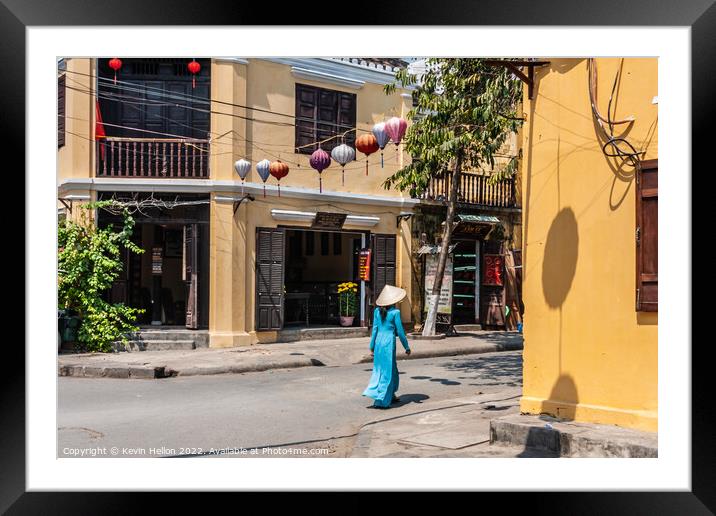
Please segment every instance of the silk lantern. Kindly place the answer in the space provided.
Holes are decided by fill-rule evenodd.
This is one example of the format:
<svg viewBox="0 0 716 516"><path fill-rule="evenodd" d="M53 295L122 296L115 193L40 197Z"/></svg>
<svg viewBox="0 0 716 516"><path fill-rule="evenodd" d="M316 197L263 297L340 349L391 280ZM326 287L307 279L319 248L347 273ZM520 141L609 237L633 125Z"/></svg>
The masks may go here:
<svg viewBox="0 0 716 516"><path fill-rule="evenodd" d="M196 74L200 72L201 68L201 66L197 61L193 59L191 62L189 62L187 66L190 73L192 73L192 87L194 90L195 86L195 80Z"/></svg>
<svg viewBox="0 0 716 516"><path fill-rule="evenodd" d="M383 150L389 141L390 138L386 131L385 123L381 122L374 125L372 129L372 132L376 139L378 146L381 151L381 168L383 168Z"/></svg>
<svg viewBox="0 0 716 516"><path fill-rule="evenodd" d="M351 147L345 144L341 144L333 149L331 153L331 158L341 165L342 169L342 185L344 185L344 168L346 164L355 159L355 150Z"/></svg>
<svg viewBox="0 0 716 516"><path fill-rule="evenodd" d="M256 164L256 169L264 184L263 191L264 189L264 198L266 195L265 184L270 174L270 161L267 159L265 159Z"/></svg>
<svg viewBox="0 0 716 516"><path fill-rule="evenodd" d="M271 163L269 170L271 175L277 179L278 183L278 195L280 198L280 180L288 174L289 170L289 166L279 160Z"/></svg>
<svg viewBox="0 0 716 516"><path fill-rule="evenodd" d="M403 118L394 117L387 121L385 129L391 140L395 143L396 147L396 155L398 152L398 147L404 135L407 128L407 123Z"/></svg>
<svg viewBox="0 0 716 516"><path fill-rule="evenodd" d="M366 155L366 177L368 174L368 159L369 155L377 151L379 147L376 137L372 134L364 134L357 138L356 143L356 149Z"/></svg>
<svg viewBox="0 0 716 516"><path fill-rule="evenodd" d="M312 168L318 171L319 175L319 191L322 192L322 179L321 174L324 169L328 168L331 162L331 158L329 154L325 151L320 148L313 152L309 160L309 163Z"/></svg>
<svg viewBox="0 0 716 516"><path fill-rule="evenodd" d="M117 80L117 74L116 76L117 71L121 68L122 64L122 61L118 58L114 58L110 59L108 63L109 67L114 70L114 84L116 84Z"/></svg>
<svg viewBox="0 0 716 516"><path fill-rule="evenodd" d="M242 195L244 192L244 181L248 173L251 169L251 162L245 159L241 159L235 162L234 167L237 173L242 181Z"/></svg>

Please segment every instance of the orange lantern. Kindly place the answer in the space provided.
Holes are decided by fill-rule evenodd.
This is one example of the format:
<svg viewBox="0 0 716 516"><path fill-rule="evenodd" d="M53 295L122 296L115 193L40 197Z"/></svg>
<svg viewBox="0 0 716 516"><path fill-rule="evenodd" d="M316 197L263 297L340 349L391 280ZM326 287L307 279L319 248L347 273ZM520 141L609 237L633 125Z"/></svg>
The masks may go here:
<svg viewBox="0 0 716 516"><path fill-rule="evenodd" d="M379 147L376 137L371 133L362 135L356 139L356 148L361 152L366 155L366 177L368 174L368 156L373 153L377 151Z"/></svg>
<svg viewBox="0 0 716 516"><path fill-rule="evenodd" d="M271 163L269 169L270 174L277 179L278 183L278 195L280 198L280 180L288 174L289 170L289 166L279 160Z"/></svg>

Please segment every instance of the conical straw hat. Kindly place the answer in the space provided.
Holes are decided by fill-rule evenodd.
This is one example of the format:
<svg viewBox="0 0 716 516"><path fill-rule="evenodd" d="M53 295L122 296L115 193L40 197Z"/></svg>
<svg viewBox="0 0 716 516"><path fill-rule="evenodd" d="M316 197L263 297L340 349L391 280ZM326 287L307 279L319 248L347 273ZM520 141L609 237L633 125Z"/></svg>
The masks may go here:
<svg viewBox="0 0 716 516"><path fill-rule="evenodd" d="M387 306L395 304L399 302L405 298L407 294L405 290L401 288L395 286L389 285L385 285L381 292L376 301L376 305L381 306Z"/></svg>

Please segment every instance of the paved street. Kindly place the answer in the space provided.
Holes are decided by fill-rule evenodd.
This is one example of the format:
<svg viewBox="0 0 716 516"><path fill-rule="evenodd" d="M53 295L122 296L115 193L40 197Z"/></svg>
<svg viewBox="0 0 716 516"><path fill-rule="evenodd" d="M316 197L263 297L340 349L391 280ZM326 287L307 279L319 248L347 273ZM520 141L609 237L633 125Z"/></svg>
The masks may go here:
<svg viewBox="0 0 716 516"><path fill-rule="evenodd" d="M444 406L448 400L481 394L495 394L495 399L501 399L500 393L521 388L522 357L518 351L399 361L401 402L388 410L368 409L373 401L360 395L370 376L370 364L333 367L311 367L240 374L170 378L159 380L135 380L59 377L58 455L64 457L80 453L81 449L106 449L109 457L113 446L119 448L119 457L188 455L219 456L209 450L246 449L259 448L258 457L277 456L279 451L305 449L317 456L342 457L350 455L359 428L369 422L424 411L433 404ZM270 455L261 450L269 447L273 450Z"/></svg>

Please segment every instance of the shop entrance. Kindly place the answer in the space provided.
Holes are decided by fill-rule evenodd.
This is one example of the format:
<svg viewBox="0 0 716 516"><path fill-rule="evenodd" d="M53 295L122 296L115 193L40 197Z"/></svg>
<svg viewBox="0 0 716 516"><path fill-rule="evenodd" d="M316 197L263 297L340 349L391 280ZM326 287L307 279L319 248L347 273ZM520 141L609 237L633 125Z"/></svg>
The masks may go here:
<svg viewBox="0 0 716 516"><path fill-rule="evenodd" d="M305 327L309 328L339 326L340 321L338 285L347 282L357 283L358 293L358 301L352 326L361 326L361 321L364 317L365 285L358 278L358 258L360 249L366 245L366 235L359 232L333 231L321 231L286 228L285 233L285 263L284 328Z"/></svg>
<svg viewBox="0 0 716 516"><path fill-rule="evenodd" d="M198 198L186 199L171 195L167 203L187 202L171 208L144 207L134 214L135 224L131 240L145 251L141 255L123 250L122 258L123 268L108 294L109 301L143 309L144 313L138 316L137 323L140 327L208 329L208 280L209 244L208 199ZM98 214L98 223L101 227L111 224L118 228L122 218L101 209ZM142 196L135 196L128 199L141 200Z"/></svg>

